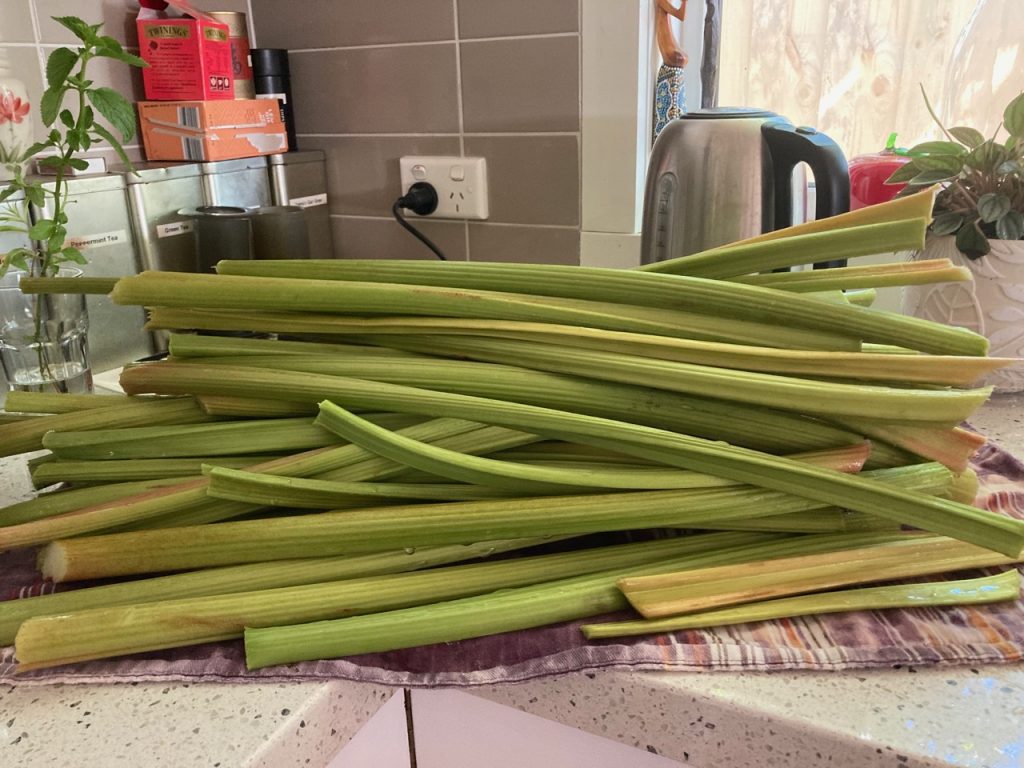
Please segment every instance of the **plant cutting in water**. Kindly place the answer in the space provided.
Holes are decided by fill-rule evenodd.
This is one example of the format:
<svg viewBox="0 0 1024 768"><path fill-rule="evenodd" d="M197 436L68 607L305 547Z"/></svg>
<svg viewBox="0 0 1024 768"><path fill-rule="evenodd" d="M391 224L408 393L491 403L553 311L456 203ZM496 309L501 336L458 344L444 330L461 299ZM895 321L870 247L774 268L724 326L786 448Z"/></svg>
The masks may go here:
<svg viewBox="0 0 1024 768"><path fill-rule="evenodd" d="M957 249L970 259L977 259L991 252L989 239L1016 240L1024 238L1024 92L1012 100L1003 112L1002 128L1009 134L1005 141L999 137L999 129L990 139L974 128L963 126L947 128L939 120L925 94L926 108L946 136L946 141L930 141L919 144L906 151L911 160L892 174L886 184L907 183L906 194L934 184L943 184L943 189L937 194L930 230L935 235L955 235Z"/></svg>
<svg viewBox="0 0 1024 768"><path fill-rule="evenodd" d="M47 86L39 102L40 118L50 133L23 151L10 147L0 159L13 179L0 190L0 232L15 232L34 242L31 246L17 246L0 256L0 279L12 268L30 276L55 276L64 264L86 264L86 258L74 244L67 241L69 191L66 178L72 171L88 169L88 162L77 155L104 141L131 167L120 141L128 141L134 136L136 123L134 106L113 88L98 86L87 75L88 64L95 58L115 59L131 66L147 66L142 59L127 51L114 38L100 34L102 24L90 25L75 17L53 17L82 41L78 48L60 47L51 52L46 65ZM70 380L88 378L84 343L85 327L84 303L67 298L34 296L29 304L4 307L4 332L13 334L10 346L27 351L34 362L26 362L24 353L7 376L15 385L46 386L67 390ZM27 118L31 104L6 92L0 102L0 124L20 122ZM53 174L53 183L28 180L24 174L24 165L35 156L39 166ZM68 362L68 355L60 348L76 344L67 339L79 336L81 362ZM34 222L30 215L30 205L45 213ZM13 290L17 283L7 279ZM97 120L102 117L112 128Z"/></svg>

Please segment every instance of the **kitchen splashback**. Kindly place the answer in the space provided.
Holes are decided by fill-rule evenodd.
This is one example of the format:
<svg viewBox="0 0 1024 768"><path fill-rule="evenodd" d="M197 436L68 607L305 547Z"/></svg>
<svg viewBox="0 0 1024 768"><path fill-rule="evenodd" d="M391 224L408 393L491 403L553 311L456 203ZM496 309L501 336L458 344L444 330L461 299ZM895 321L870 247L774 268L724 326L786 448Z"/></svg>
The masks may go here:
<svg viewBox="0 0 1024 768"><path fill-rule="evenodd" d="M469 155L487 158L491 215L486 222L430 221L417 223L453 259L578 263L580 210L579 169L580 121L579 0L480 0L456 3L452 0L422 0L406 3L341 3L334 0L307 0L298 13L293 0L250 0L256 46L289 48L296 124L300 149L320 149L326 153L335 256L353 258L431 258L429 252L390 219L390 206L400 193L398 158L404 155Z"/></svg>

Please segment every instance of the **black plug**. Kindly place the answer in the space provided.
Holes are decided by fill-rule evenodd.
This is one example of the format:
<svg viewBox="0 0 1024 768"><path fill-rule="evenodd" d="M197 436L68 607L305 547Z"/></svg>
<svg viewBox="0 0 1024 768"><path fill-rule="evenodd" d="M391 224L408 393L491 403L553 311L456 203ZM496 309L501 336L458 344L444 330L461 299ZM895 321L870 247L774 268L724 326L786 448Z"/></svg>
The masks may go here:
<svg viewBox="0 0 1024 768"><path fill-rule="evenodd" d="M421 216L425 216L434 212L438 206L438 197L435 187L428 182L416 182L411 186L406 194L398 200L398 205L402 208L408 209Z"/></svg>
<svg viewBox="0 0 1024 768"><path fill-rule="evenodd" d="M446 258L437 246L428 238L411 225L401 214L400 209L404 208L422 216L430 215L438 208L438 197L435 187L427 182L416 182L411 186L406 194L396 200L392 207L392 214L398 223L426 246L441 260L446 260Z"/></svg>

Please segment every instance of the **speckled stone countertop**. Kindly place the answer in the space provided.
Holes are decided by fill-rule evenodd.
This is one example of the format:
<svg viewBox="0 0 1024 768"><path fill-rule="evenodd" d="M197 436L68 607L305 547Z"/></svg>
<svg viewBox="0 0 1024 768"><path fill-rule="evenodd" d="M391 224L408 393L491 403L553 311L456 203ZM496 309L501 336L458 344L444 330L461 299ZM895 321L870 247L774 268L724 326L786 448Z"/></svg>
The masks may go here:
<svg viewBox="0 0 1024 768"><path fill-rule="evenodd" d="M1024 768L1024 667L1003 665L979 667L940 667L824 673L644 673L606 672L567 675L524 683L470 689L470 693L702 768L833 766L837 768L967 766L974 768ZM46 766L123 768L142 766L323 766L392 694L380 686L334 681L323 683L258 684L0 685L0 765L5 768ZM1019 455L1024 453L1024 395L995 397L974 420L975 427ZM0 504L23 495L28 487L22 459L0 459Z"/></svg>

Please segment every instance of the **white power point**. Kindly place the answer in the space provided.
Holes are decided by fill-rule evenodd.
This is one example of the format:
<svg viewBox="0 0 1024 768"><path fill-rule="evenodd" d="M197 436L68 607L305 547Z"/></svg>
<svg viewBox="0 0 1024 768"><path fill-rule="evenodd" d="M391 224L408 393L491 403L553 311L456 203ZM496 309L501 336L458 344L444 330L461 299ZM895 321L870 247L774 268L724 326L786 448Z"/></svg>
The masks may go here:
<svg viewBox="0 0 1024 768"><path fill-rule="evenodd" d="M404 195L415 182L429 182L436 189L438 196L438 208L427 218L441 218L485 220L489 217L486 158L446 156L405 156L400 159L401 182L402 186L400 193Z"/></svg>

